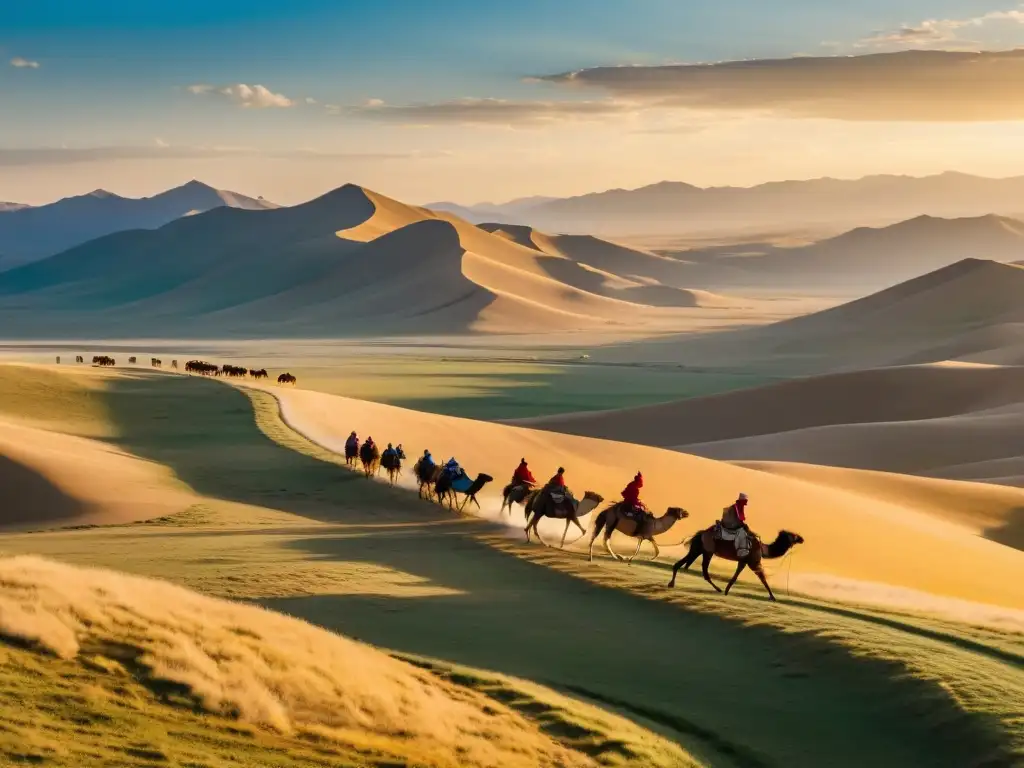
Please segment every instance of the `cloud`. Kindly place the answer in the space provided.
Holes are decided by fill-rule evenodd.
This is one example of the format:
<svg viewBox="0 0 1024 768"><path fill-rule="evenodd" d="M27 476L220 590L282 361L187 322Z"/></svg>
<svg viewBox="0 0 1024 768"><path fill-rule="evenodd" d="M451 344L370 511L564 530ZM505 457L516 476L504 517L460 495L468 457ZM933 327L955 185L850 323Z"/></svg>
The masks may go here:
<svg viewBox="0 0 1024 768"><path fill-rule="evenodd" d="M152 145L82 147L78 148L52 147L0 148L0 167L55 166L103 162L145 160L218 159L238 157L256 157L268 159L374 161L420 159L432 157L432 153L414 152L399 153L351 152L339 152L311 149L272 150L237 146L195 146L171 145L157 137Z"/></svg>
<svg viewBox="0 0 1024 768"><path fill-rule="evenodd" d="M187 86L185 90L194 95L217 95L228 99L245 108L287 108L295 106L296 102L283 94L275 93L262 85L237 84L225 86L216 86L201 83Z"/></svg>
<svg viewBox="0 0 1024 768"><path fill-rule="evenodd" d="M538 78L547 83L603 90L614 98L653 107L767 113L789 117L810 117L862 121L933 121L956 122L1024 120L1024 50L998 52L908 51L837 57L802 57L687 65L600 67Z"/></svg>
<svg viewBox="0 0 1024 768"><path fill-rule="evenodd" d="M963 19L930 19L914 24L904 24L895 30L881 31L854 44L854 48L875 48L929 46L961 46L974 44L978 42L962 38L961 33L970 30L979 30L983 27L997 23L1024 24L1024 10L1010 10L994 11L977 16Z"/></svg>
<svg viewBox="0 0 1024 768"><path fill-rule="evenodd" d="M38 69L41 64L37 61L26 59L22 57L15 57L10 60L10 66L17 68L21 68Z"/></svg>
<svg viewBox="0 0 1024 768"><path fill-rule="evenodd" d="M370 99L362 105L345 108L342 113L385 123L428 126L457 124L503 126L538 125L570 120L599 118L633 111L630 105L611 100L591 101L517 101L488 98L467 98L443 102L403 105L389 105L378 99Z"/></svg>

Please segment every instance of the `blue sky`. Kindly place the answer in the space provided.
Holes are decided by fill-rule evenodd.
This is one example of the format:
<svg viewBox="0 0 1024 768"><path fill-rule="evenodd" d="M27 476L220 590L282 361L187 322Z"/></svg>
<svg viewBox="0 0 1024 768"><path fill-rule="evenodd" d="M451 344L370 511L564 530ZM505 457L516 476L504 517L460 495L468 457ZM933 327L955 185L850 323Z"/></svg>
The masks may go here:
<svg viewBox="0 0 1024 768"><path fill-rule="evenodd" d="M1010 48L1024 43L1024 22L1005 16L970 25L967 21L1019 8L1018 3L953 0L859 0L855 3L818 0L517 0L469 0L348 2L344 0L36 0L0 4L0 149L128 146L227 147L274 153L299 148L335 155L338 178L352 168L371 177L400 177L392 160L386 173L371 158L399 154L436 181L403 185L415 196L502 196L507 193L566 192L600 181L587 175L572 186L572 164L560 167L554 158L567 140L565 126L552 124L523 138L512 124L485 131L450 121L436 129L409 128L395 115L351 114L347 110L372 98L396 106L471 98L536 101L600 100L606 94L527 82L522 78L596 67L855 54L900 49L902 41L863 42L933 20L954 20L941 29L970 30L969 47ZM120 178L133 190L145 188L142 171L129 169L124 159L81 164L61 188L55 164L21 163L0 182L0 199L68 193L90 173L98 185L115 186ZM449 181L477 166L486 152L538 150L534 174L550 167L557 183L503 183L501 173L488 184ZM248 109L245 99L222 90L238 84L262 85L294 106L288 109ZM227 173L224 158L192 158L196 176L211 168L244 182L255 172L251 166L282 161L249 156L244 172ZM308 184L291 183L284 197L312 196L331 179L304 169ZM626 180L657 180L659 169L647 159L643 174L610 174L605 187ZM611 126L587 123L585 144L607 147ZM679 142L695 142L689 121L676 137ZM150 175L155 187L171 177L166 168ZM938 47L958 47L924 27ZM272 179L281 171L276 165L257 178ZM210 90L191 94L187 87L203 85ZM673 131L658 124L647 135ZM151 171L155 161L135 159Z"/></svg>

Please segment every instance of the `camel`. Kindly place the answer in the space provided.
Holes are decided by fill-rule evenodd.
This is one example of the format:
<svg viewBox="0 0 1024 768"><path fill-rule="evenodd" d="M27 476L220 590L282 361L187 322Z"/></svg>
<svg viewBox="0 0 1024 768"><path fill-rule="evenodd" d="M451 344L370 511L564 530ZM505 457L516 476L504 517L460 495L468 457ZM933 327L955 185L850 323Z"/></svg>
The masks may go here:
<svg viewBox="0 0 1024 768"><path fill-rule="evenodd" d="M297 380L295 376L291 374L286 372L279 375L277 380L279 384L295 384Z"/></svg>
<svg viewBox="0 0 1024 768"><path fill-rule="evenodd" d="M543 489L530 492L525 501L525 505L528 523L525 529L527 542L531 542L531 529L540 541L547 546L537 527L543 517L566 520L560 547L564 548L569 524L573 523L581 530L581 537L586 534L586 529L579 523L579 518L589 514L604 501L603 497L591 491L585 492L583 500L572 500L567 496L561 504L555 505L550 493Z"/></svg>
<svg viewBox="0 0 1024 768"><path fill-rule="evenodd" d="M527 500L536 494L537 490L530 485L525 483L517 484L510 483L502 491L503 500L499 515L507 507L511 517L513 504L526 504ZM525 516L528 521L531 514L529 510L525 509Z"/></svg>
<svg viewBox="0 0 1024 768"><path fill-rule="evenodd" d="M602 511L596 519L590 543L589 560L593 561L593 547L598 535L604 530L603 544L606 550L619 561L624 559L610 548L610 537L615 530L638 539L637 546L633 554L626 561L631 562L639 552L644 541L650 541L655 551L651 561L657 560L661 552L654 537L668 531L679 521L688 517L689 513L685 509L678 507L669 507L661 518L647 519L638 530L635 520L626 516L621 501Z"/></svg>
<svg viewBox="0 0 1024 768"><path fill-rule="evenodd" d="M711 560L715 556L738 563L736 571L724 590L726 596L744 569L748 566L754 571L767 591L772 602L777 601L767 581L762 565L762 559L776 559L782 557L795 546L804 542L803 536L782 530L771 544L765 544L754 534L748 534L751 540L750 554L743 558L738 558L733 541L726 541L714 538L715 526L707 529L697 532L691 540L688 554L674 565L671 579L668 586L673 588L679 568L688 569L698 557L702 557L702 571L704 579L719 592L723 592L711 578L708 569Z"/></svg>
<svg viewBox="0 0 1024 768"><path fill-rule="evenodd" d="M479 509L480 505L476 496L487 484L493 481L493 477L483 473L479 474L466 491L458 491L452 486L453 481L447 474L442 472L438 476L434 486L434 495L442 506L447 498L449 509L456 510L455 502L457 495L462 493L465 497L457 509L461 514L468 502L472 501Z"/></svg>
<svg viewBox="0 0 1024 768"><path fill-rule="evenodd" d="M428 472L423 466L421 457L416 463L413 468L418 484L418 492L420 498L433 499L433 489L439 480L442 468L436 464L431 464Z"/></svg>
<svg viewBox="0 0 1024 768"><path fill-rule="evenodd" d="M355 467L359 457L359 445L358 441L352 442L346 441L345 450L345 456L346 466Z"/></svg>
<svg viewBox="0 0 1024 768"><path fill-rule="evenodd" d="M401 473L402 467L401 462L407 458L405 454L401 443L393 449L396 451L394 458L388 457L386 462L383 458L381 464L388 464L384 468L387 472L390 485L394 486Z"/></svg>
<svg viewBox="0 0 1024 768"><path fill-rule="evenodd" d="M380 459L380 453L376 444L365 443L360 447L359 456L362 463L365 476L369 479L377 470Z"/></svg>
<svg viewBox="0 0 1024 768"><path fill-rule="evenodd" d="M76 357L75 363L84 363L84 357L80 355Z"/></svg>
<svg viewBox="0 0 1024 768"><path fill-rule="evenodd" d="M136 356L132 356L128 358L128 363L133 365L137 363L137 358Z"/></svg>

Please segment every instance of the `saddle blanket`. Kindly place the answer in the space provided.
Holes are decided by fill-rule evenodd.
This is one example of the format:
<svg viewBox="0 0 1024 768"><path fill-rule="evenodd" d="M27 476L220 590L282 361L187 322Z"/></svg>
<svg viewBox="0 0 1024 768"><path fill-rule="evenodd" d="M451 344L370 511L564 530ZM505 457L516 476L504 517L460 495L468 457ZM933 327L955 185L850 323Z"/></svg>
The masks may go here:
<svg viewBox="0 0 1024 768"><path fill-rule="evenodd" d="M739 532L742 529L735 529L735 530L726 528L719 523L715 527L714 537L723 541L729 541L731 542L736 540Z"/></svg>
<svg viewBox="0 0 1024 768"><path fill-rule="evenodd" d="M467 493L471 488L473 481L464 473L453 480L451 487L454 490L461 493Z"/></svg>

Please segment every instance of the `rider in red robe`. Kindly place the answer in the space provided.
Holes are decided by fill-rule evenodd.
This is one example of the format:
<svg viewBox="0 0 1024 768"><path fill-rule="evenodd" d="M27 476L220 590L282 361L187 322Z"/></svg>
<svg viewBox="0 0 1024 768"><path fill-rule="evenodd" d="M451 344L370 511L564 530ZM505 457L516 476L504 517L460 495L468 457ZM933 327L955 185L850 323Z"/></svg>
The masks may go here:
<svg viewBox="0 0 1024 768"><path fill-rule="evenodd" d="M643 478L639 470L633 480L623 489L622 494L623 500L636 509L642 510L646 508L640 500L640 491L643 486Z"/></svg>
<svg viewBox="0 0 1024 768"><path fill-rule="evenodd" d="M528 467L526 460L523 458L514 473L512 479L512 486L523 485L531 487L537 482Z"/></svg>

